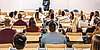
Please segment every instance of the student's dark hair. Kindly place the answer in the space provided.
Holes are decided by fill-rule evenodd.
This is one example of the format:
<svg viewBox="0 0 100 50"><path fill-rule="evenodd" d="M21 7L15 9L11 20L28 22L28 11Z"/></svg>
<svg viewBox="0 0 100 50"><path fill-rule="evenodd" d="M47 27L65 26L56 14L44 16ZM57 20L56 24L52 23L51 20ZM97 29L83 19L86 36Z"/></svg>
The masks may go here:
<svg viewBox="0 0 100 50"><path fill-rule="evenodd" d="M66 15L65 14L64 10L63 12L62 10L62 16Z"/></svg>
<svg viewBox="0 0 100 50"><path fill-rule="evenodd" d="M97 24L98 27L100 27L100 21L98 21Z"/></svg>
<svg viewBox="0 0 100 50"><path fill-rule="evenodd" d="M36 12L35 14L35 18L39 19L39 12Z"/></svg>
<svg viewBox="0 0 100 50"><path fill-rule="evenodd" d="M74 14L71 10L70 14L71 13L74 18Z"/></svg>
<svg viewBox="0 0 100 50"><path fill-rule="evenodd" d="M52 33L53 32L56 30L56 25L52 20L49 24L49 29Z"/></svg>
<svg viewBox="0 0 100 50"><path fill-rule="evenodd" d="M18 14L18 17L19 19L22 18L22 14Z"/></svg>
<svg viewBox="0 0 100 50"><path fill-rule="evenodd" d="M14 11L14 15L16 16L17 15L17 11Z"/></svg>
<svg viewBox="0 0 100 50"><path fill-rule="evenodd" d="M49 16L52 16L49 18L54 19L54 14L53 13Z"/></svg>
<svg viewBox="0 0 100 50"><path fill-rule="evenodd" d="M12 16L13 18L14 12L10 12L9 15L12 19Z"/></svg>
<svg viewBox="0 0 100 50"><path fill-rule="evenodd" d="M33 27L37 25L36 24L34 20L34 18L30 18L29 23L29 27Z"/></svg>
<svg viewBox="0 0 100 50"><path fill-rule="evenodd" d="M25 45L27 39L25 34L23 33L19 33L15 35L14 38L14 42L16 49L22 49L26 46Z"/></svg>
<svg viewBox="0 0 100 50"><path fill-rule="evenodd" d="M97 11L95 11L95 16L94 14L95 17L99 17L99 12Z"/></svg>
<svg viewBox="0 0 100 50"><path fill-rule="evenodd" d="M50 16L53 12L54 14L54 10L52 9L49 10L49 14Z"/></svg>
<svg viewBox="0 0 100 50"><path fill-rule="evenodd" d="M42 8L40 6L39 8L39 12L42 12Z"/></svg>
<svg viewBox="0 0 100 50"><path fill-rule="evenodd" d="M83 15L81 15L81 20L83 20Z"/></svg>
<svg viewBox="0 0 100 50"><path fill-rule="evenodd" d="M91 21L92 17L94 16L94 12L92 12L90 13L90 17L89 21Z"/></svg>

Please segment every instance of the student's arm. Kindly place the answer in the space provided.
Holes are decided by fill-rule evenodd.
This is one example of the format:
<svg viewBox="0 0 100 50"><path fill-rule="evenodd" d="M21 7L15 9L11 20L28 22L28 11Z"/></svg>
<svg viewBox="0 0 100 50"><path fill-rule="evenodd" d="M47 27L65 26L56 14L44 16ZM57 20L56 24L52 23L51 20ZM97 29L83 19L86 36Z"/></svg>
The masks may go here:
<svg viewBox="0 0 100 50"><path fill-rule="evenodd" d="M42 37L41 42L41 46L43 49L44 45L44 41Z"/></svg>
<svg viewBox="0 0 100 50"><path fill-rule="evenodd" d="M65 35L64 38L64 43L67 44L67 40Z"/></svg>

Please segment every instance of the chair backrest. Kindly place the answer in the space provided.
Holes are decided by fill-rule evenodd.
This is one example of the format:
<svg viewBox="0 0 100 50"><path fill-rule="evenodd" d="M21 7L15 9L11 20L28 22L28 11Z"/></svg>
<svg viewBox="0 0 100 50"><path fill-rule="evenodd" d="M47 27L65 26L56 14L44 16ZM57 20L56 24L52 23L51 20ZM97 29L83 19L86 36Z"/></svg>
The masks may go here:
<svg viewBox="0 0 100 50"><path fill-rule="evenodd" d="M11 28L20 28L18 29L22 28L26 28L26 26L14 26Z"/></svg>
<svg viewBox="0 0 100 50"><path fill-rule="evenodd" d="M82 28L92 28L92 26L79 26Z"/></svg>
<svg viewBox="0 0 100 50"><path fill-rule="evenodd" d="M64 48L68 46L65 44L45 44L45 49L46 47L49 48Z"/></svg>
<svg viewBox="0 0 100 50"><path fill-rule="evenodd" d="M9 43L13 44L13 36L17 33L16 30L7 28L8 29L4 29L0 31L0 44Z"/></svg>
<svg viewBox="0 0 100 50"><path fill-rule="evenodd" d="M72 11L76 12L80 12L76 9Z"/></svg>
<svg viewBox="0 0 100 50"><path fill-rule="evenodd" d="M0 26L0 28L12 28L9 26Z"/></svg>
<svg viewBox="0 0 100 50"><path fill-rule="evenodd" d="M12 47L12 44L0 44L0 48L7 48Z"/></svg>
<svg viewBox="0 0 100 50"><path fill-rule="evenodd" d="M36 12L27 12L27 15L32 16L34 16L32 15Z"/></svg>
<svg viewBox="0 0 100 50"><path fill-rule="evenodd" d="M26 27L27 26L12 26L13 29L16 29L17 33L22 33L23 31Z"/></svg>
<svg viewBox="0 0 100 50"><path fill-rule="evenodd" d="M64 10L65 12L69 12L69 10L67 9Z"/></svg>
<svg viewBox="0 0 100 50"><path fill-rule="evenodd" d="M73 33L67 32L66 35L71 36L82 36L82 33Z"/></svg>
<svg viewBox="0 0 100 50"><path fill-rule="evenodd" d="M29 20L31 18L23 18L23 20Z"/></svg>
<svg viewBox="0 0 100 50"><path fill-rule="evenodd" d="M26 44L25 48L38 48L36 47L40 48L40 45L38 44Z"/></svg>
<svg viewBox="0 0 100 50"><path fill-rule="evenodd" d="M1 12L1 15L7 15L7 12Z"/></svg>
<svg viewBox="0 0 100 50"><path fill-rule="evenodd" d="M78 48L91 48L91 44L73 44L72 47L73 49L73 47Z"/></svg>
<svg viewBox="0 0 100 50"><path fill-rule="evenodd" d="M41 32L27 32L24 34L29 35L37 36L41 35Z"/></svg>
<svg viewBox="0 0 100 50"><path fill-rule="evenodd" d="M64 14L68 16L70 13L71 12L67 12Z"/></svg>
<svg viewBox="0 0 100 50"><path fill-rule="evenodd" d="M26 12L17 12L23 15L26 15Z"/></svg>
<svg viewBox="0 0 100 50"><path fill-rule="evenodd" d="M59 17L64 17L62 16L56 16Z"/></svg>
<svg viewBox="0 0 100 50"><path fill-rule="evenodd" d="M34 41L32 42L38 42L39 41L39 37L41 36L36 36L30 35L26 35L27 39L27 41L32 41L30 42Z"/></svg>

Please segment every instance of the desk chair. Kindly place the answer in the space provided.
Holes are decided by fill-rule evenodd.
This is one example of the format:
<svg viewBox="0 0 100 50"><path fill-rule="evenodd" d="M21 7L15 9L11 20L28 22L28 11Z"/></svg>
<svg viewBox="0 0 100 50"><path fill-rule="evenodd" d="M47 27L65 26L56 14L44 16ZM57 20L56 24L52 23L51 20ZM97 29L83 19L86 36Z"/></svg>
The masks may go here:
<svg viewBox="0 0 100 50"><path fill-rule="evenodd" d="M78 48L91 48L91 44L73 44L72 47L73 49L73 47Z"/></svg>
<svg viewBox="0 0 100 50"><path fill-rule="evenodd" d="M45 49L46 47L49 48L64 48L68 46L65 44L45 44Z"/></svg>

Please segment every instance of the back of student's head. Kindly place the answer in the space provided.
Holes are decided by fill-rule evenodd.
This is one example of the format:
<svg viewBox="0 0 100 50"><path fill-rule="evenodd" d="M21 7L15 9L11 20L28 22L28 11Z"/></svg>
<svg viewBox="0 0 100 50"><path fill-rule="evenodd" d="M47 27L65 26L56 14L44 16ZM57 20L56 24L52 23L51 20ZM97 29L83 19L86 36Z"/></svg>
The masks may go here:
<svg viewBox="0 0 100 50"><path fill-rule="evenodd" d="M59 8L58 15L61 15L62 10L60 9Z"/></svg>
<svg viewBox="0 0 100 50"><path fill-rule="evenodd" d="M92 41L91 50L100 50L100 34L97 34L92 37Z"/></svg>
<svg viewBox="0 0 100 50"><path fill-rule="evenodd" d="M94 16L97 17L99 17L99 12L97 11L96 10Z"/></svg>
<svg viewBox="0 0 100 50"><path fill-rule="evenodd" d="M11 20L9 19L5 19L4 24L6 26L10 26L10 24Z"/></svg>
<svg viewBox="0 0 100 50"><path fill-rule="evenodd" d="M53 12L50 16L50 19L54 19L54 15Z"/></svg>
<svg viewBox="0 0 100 50"><path fill-rule="evenodd" d="M73 17L74 17L74 14L72 10L71 12L70 12Z"/></svg>
<svg viewBox="0 0 100 50"><path fill-rule="evenodd" d="M94 12L92 12L90 13L90 17L89 21L91 21L92 17L94 16Z"/></svg>
<svg viewBox="0 0 100 50"><path fill-rule="evenodd" d="M22 18L22 14L18 14L18 19L21 19Z"/></svg>
<svg viewBox="0 0 100 50"><path fill-rule="evenodd" d="M10 12L9 15L12 19L12 16L13 18L14 12Z"/></svg>
<svg viewBox="0 0 100 50"><path fill-rule="evenodd" d="M54 10L52 9L49 10L49 14L50 16L53 12L54 14Z"/></svg>
<svg viewBox="0 0 100 50"><path fill-rule="evenodd" d="M14 15L16 16L17 15L17 11L14 11Z"/></svg>
<svg viewBox="0 0 100 50"><path fill-rule="evenodd" d="M42 12L42 9L43 8L39 7L39 12L43 13Z"/></svg>
<svg viewBox="0 0 100 50"><path fill-rule="evenodd" d="M19 33L15 35L14 38L14 44L17 50L18 49L23 49L25 47L26 41L27 39L25 34L23 33Z"/></svg>
<svg viewBox="0 0 100 50"><path fill-rule="evenodd" d="M50 32L55 32L56 28L56 26L55 22L51 21L49 24L49 28Z"/></svg>
<svg viewBox="0 0 100 50"><path fill-rule="evenodd" d="M65 14L64 10L63 12L62 10L62 16L66 15Z"/></svg>
<svg viewBox="0 0 100 50"><path fill-rule="evenodd" d="M33 27L37 25L36 24L34 20L34 18L30 18L29 23L29 27Z"/></svg>
<svg viewBox="0 0 100 50"><path fill-rule="evenodd" d="M39 20L39 12L36 12L35 14L35 18L38 18Z"/></svg>
<svg viewBox="0 0 100 50"><path fill-rule="evenodd" d="M83 15L83 11L81 9L81 15Z"/></svg>

